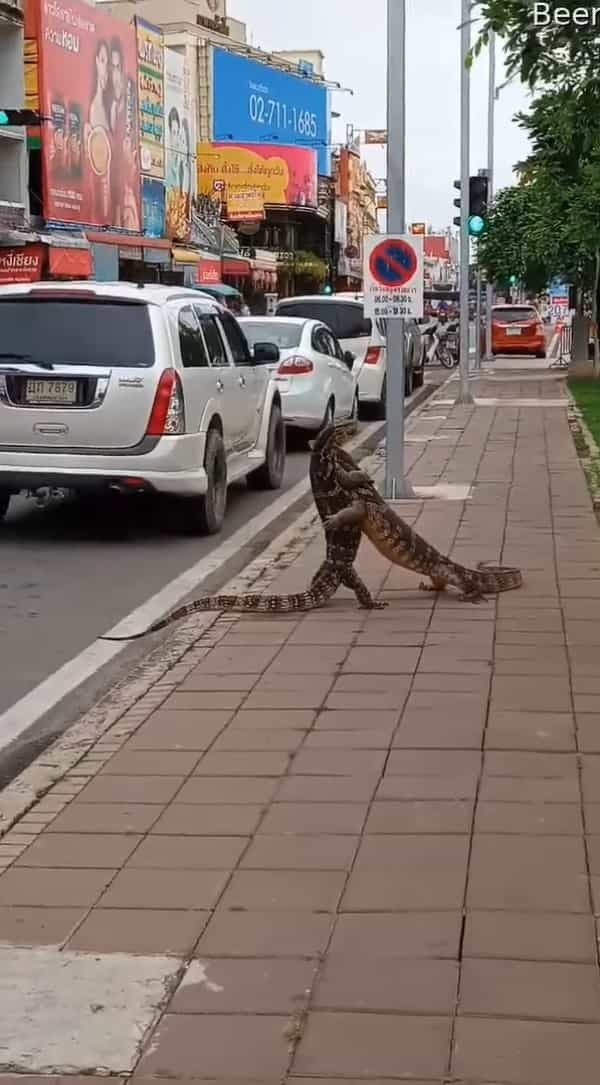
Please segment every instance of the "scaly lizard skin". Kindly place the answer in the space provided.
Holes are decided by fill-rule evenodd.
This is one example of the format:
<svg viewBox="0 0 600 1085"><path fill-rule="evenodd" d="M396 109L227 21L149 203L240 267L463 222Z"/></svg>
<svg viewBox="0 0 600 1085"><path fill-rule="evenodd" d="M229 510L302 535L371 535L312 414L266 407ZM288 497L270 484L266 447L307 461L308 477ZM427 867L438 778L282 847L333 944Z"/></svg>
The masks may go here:
<svg viewBox="0 0 600 1085"><path fill-rule="evenodd" d="M341 583L353 588L362 607L375 608L383 605L374 601L352 566L360 543L361 533L359 528L342 527L326 534L327 540L326 558L313 578L308 591L284 595L265 595L257 593L208 596L195 600L177 609L142 632L122 637L103 636L98 639L110 641L127 641L139 639L162 630L174 622L196 613L214 611L227 611L283 613L312 610L321 606L331 598ZM347 491L337 479L334 449L337 440L347 432L345 426L338 431L332 426L317 437L312 447L310 466L311 484L321 519L345 507L347 503ZM342 469L342 474L347 486L352 484L352 479ZM363 473L358 472L362 484Z"/></svg>
<svg viewBox="0 0 600 1085"><path fill-rule="evenodd" d="M311 444L311 455L309 472L312 492L316 507L324 527L326 539L326 558L313 578L310 588L314 589L328 570L335 570L343 585L353 590L361 606L366 609L383 609L387 604L373 599L366 586L355 571L353 567L361 541L361 528L354 525L342 525L333 529L327 527L327 520L348 506L348 492L354 484L362 485L366 477L362 471L356 469L356 465L348 453L343 453L351 465L351 471L345 471L338 461L341 450L338 443L355 430L353 424L343 424L325 427Z"/></svg>
<svg viewBox="0 0 600 1085"><path fill-rule="evenodd" d="M343 526L359 527L381 554L396 565L429 576L431 584L420 583L421 590L443 592L450 585L459 589L461 600L475 603L484 600L487 594L496 594L522 586L522 575L518 569L482 563L475 570L462 566L441 553L420 536L387 505L376 489L371 477L360 471L350 455L343 449L335 448L340 484L346 491L346 506L325 522L325 529L337 531ZM358 476L362 474L362 486ZM351 485L346 485L349 477Z"/></svg>

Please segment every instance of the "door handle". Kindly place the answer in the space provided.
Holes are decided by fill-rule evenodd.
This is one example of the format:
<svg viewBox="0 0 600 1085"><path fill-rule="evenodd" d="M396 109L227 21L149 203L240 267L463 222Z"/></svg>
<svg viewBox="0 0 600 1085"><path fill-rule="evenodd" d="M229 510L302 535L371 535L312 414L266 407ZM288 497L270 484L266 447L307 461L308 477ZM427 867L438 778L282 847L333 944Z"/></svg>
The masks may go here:
<svg viewBox="0 0 600 1085"><path fill-rule="evenodd" d="M217 379L216 384L217 389L219 392L223 392L224 388L224 386L223 382L219 379Z"/></svg>
<svg viewBox="0 0 600 1085"><path fill-rule="evenodd" d="M245 377L241 374L238 379L238 383L240 387L244 387L246 384Z"/></svg>

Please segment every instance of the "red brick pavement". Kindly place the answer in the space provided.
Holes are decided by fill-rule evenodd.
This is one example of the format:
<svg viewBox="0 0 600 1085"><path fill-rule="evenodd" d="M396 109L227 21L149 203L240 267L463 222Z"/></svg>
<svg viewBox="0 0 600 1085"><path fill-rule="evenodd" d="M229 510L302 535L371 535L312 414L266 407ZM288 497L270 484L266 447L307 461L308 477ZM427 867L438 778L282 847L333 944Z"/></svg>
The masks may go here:
<svg viewBox="0 0 600 1085"><path fill-rule="evenodd" d="M600 981L595 920L600 908L600 624L600 533L561 407L530 404L537 397L550 403L565 391L550 373L480 382L478 393L501 402L472 409L434 405L413 428L410 455L414 483L473 483L470 501L417 500L406 514L430 540L463 561L500 560L523 568L525 587L476 607L418 592L416 577L385 562L365 543L359 570L390 607L368 614L343 592L323 611L292 617L226 617L217 645L191 654L162 685L163 695L124 740L118 724L0 843L0 939L11 945L56 945L88 953L172 954L192 963L187 982L171 996L133 1074L134 1085L164 1079L316 1085L410 1081L415 1085L597 1085L600 1078ZM304 586L321 555L320 539L278 580L277 590Z"/></svg>

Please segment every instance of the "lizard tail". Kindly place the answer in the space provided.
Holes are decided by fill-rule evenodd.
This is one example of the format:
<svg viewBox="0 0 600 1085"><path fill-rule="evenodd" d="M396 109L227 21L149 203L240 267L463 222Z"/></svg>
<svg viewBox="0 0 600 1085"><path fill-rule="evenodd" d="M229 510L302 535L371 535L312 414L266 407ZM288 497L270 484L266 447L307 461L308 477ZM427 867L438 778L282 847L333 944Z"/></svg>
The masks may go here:
<svg viewBox="0 0 600 1085"><path fill-rule="evenodd" d="M219 595L200 598L177 609L163 619L152 624L149 628L142 632L125 636L103 636L97 639L108 641L133 641L157 632L177 621L199 612L216 611L239 611L281 613L314 609L326 601L333 594L338 582L320 586L320 590L311 590L301 593L295 593L284 595L266 595L249 593L241 595Z"/></svg>
<svg viewBox="0 0 600 1085"><path fill-rule="evenodd" d="M465 591L467 595L492 595L516 589L522 586L522 574L520 570L514 567L495 565L484 562L479 562L476 569L470 569L452 561L448 561L448 570L452 575L448 578L448 582Z"/></svg>

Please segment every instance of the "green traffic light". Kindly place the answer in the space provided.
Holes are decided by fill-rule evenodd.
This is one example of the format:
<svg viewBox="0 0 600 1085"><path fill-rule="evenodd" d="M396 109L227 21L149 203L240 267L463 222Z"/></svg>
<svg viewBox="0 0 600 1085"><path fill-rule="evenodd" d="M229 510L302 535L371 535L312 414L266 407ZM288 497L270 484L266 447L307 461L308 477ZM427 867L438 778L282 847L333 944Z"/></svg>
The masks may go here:
<svg viewBox="0 0 600 1085"><path fill-rule="evenodd" d="M516 286L518 281L517 277L513 274L510 278L509 282L511 286Z"/></svg>
<svg viewBox="0 0 600 1085"><path fill-rule="evenodd" d="M4 126L9 124L9 119L8 115L4 110L0 110L0 125L4 125Z"/></svg>
<svg viewBox="0 0 600 1085"><path fill-rule="evenodd" d="M468 228L470 236L474 236L476 237L481 235L485 228L485 221L481 216L475 215L469 218Z"/></svg>
<svg viewBox="0 0 600 1085"><path fill-rule="evenodd" d="M323 288L322 293L326 295L330 295L333 293L333 289L331 285L330 284L326 284Z"/></svg>

